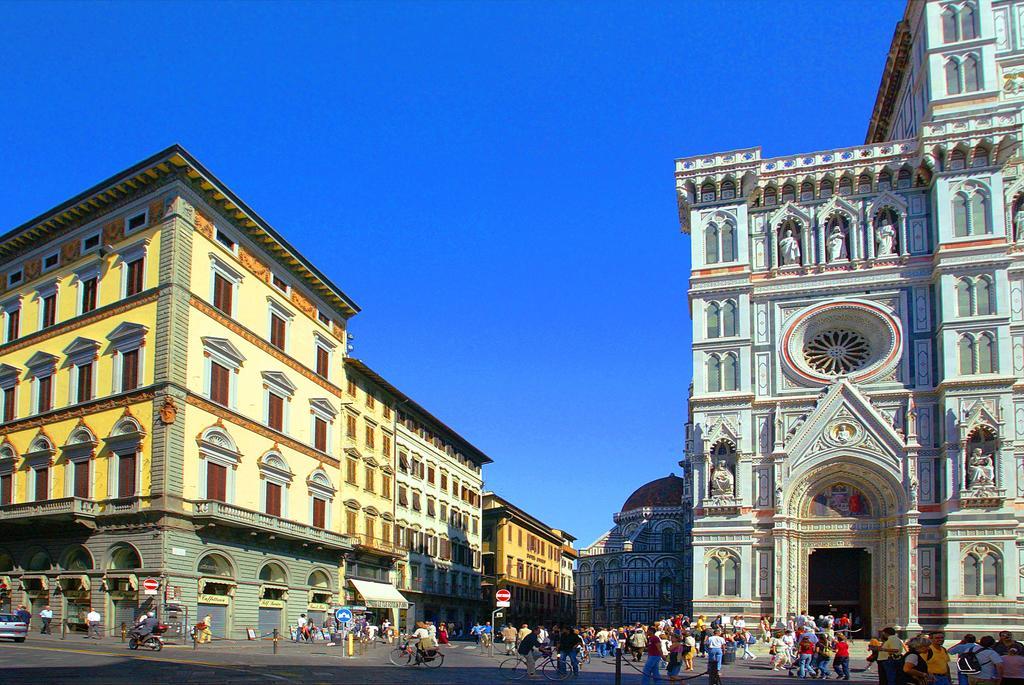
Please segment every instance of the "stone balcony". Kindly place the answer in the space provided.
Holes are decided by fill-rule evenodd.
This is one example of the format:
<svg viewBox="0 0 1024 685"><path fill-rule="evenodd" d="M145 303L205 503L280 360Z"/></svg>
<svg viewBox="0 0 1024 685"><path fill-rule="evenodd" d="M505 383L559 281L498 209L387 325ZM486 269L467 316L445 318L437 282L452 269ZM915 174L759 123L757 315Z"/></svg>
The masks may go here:
<svg viewBox="0 0 1024 685"><path fill-rule="evenodd" d="M253 534L267 534L272 539L276 537L289 539L330 549L350 551L356 543L355 537L337 533L264 513L242 508L231 504L213 500L192 501L194 518L199 525L231 527L249 531Z"/></svg>
<svg viewBox="0 0 1024 685"><path fill-rule="evenodd" d="M86 523L92 523L96 516L102 513L102 504L93 500L72 497L62 498L5 505L0 508L0 521L31 524L44 520L51 521L72 521Z"/></svg>
<svg viewBox="0 0 1024 685"><path fill-rule="evenodd" d="M364 552L397 558L404 558L405 552L397 547L392 541L381 538L373 537L363 534L351 535L357 549Z"/></svg>

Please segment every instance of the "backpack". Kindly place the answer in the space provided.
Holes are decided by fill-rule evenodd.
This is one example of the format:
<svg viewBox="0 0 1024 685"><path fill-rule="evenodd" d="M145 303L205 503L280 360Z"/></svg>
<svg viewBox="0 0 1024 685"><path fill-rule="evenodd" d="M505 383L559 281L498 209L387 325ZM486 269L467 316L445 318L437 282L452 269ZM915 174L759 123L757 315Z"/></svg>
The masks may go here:
<svg viewBox="0 0 1024 685"><path fill-rule="evenodd" d="M958 654L957 659L957 667L960 672L969 675L976 675L982 671L981 663L977 655L980 650L971 650Z"/></svg>

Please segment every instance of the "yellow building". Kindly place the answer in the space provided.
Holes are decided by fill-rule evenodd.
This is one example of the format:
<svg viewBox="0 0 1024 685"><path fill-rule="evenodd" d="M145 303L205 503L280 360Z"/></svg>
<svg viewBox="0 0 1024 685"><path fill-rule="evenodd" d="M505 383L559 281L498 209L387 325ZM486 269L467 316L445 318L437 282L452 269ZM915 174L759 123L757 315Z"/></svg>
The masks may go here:
<svg viewBox="0 0 1024 685"><path fill-rule="evenodd" d="M514 625L557 622L574 623L575 619L565 592L562 588L564 580L563 559L575 538L561 530L550 527L507 500L491 492L485 492L483 498L483 558L485 583L492 606L495 589L509 589L512 595L511 605L504 613Z"/></svg>
<svg viewBox="0 0 1024 685"><path fill-rule="evenodd" d="M142 608L169 602L188 609L190 621L210 614L214 635L245 636L245 629L286 629L303 612L318 620L340 599L345 556L368 548L393 558L394 547L376 542L393 518L392 491L384 483L394 474L382 434L380 447L360 449L362 461L353 483L349 444L343 441L347 406L356 400L345 386L346 324L358 307L184 149L174 146L115 176L0 237L0 598L8 604L52 605L57 617L75 619L90 605L102 613L107 630L115 633ZM159 594L147 597L139 586L146 577L160 580ZM352 525L353 502L361 514Z"/></svg>

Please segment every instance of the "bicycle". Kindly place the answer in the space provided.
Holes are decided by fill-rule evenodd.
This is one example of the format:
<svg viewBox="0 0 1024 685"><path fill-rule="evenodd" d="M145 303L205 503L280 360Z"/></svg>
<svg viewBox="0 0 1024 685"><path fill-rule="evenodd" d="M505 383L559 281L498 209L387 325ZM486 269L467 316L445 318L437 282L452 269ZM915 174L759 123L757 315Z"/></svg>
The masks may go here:
<svg viewBox="0 0 1024 685"><path fill-rule="evenodd" d="M528 669L525 657L520 654L503 660L499 666L499 673L505 680L520 680L526 678L528 674ZM535 663L535 668L545 679L553 681L561 681L570 677L571 671L559 671L557 657L553 657L551 653L543 653L544 657Z"/></svg>
<svg viewBox="0 0 1024 685"><path fill-rule="evenodd" d="M393 649L389 654L389 661L395 666L424 665L434 668L438 668L443 664L444 658L443 652L436 648L428 650L420 650L407 639L403 644Z"/></svg>

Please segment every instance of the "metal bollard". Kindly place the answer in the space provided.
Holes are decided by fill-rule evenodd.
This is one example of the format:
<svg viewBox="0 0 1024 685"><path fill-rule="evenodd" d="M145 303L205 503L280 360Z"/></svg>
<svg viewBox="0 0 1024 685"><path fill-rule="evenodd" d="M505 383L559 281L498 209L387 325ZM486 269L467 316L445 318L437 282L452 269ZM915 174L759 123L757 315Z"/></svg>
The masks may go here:
<svg viewBox="0 0 1024 685"><path fill-rule="evenodd" d="M278 628L274 628L272 636L273 648L273 654L278 654L279 631Z"/></svg>
<svg viewBox="0 0 1024 685"><path fill-rule="evenodd" d="M198 647L198 630L194 629L193 629L192 634L193 648L194 652Z"/></svg>
<svg viewBox="0 0 1024 685"><path fill-rule="evenodd" d="M62 640L66 639L66 635L67 623L66 619L62 619L61 622L61 638Z"/></svg>
<svg viewBox="0 0 1024 685"><path fill-rule="evenodd" d="M350 631L347 636L347 656L350 658L354 657L354 634Z"/></svg>
<svg viewBox="0 0 1024 685"><path fill-rule="evenodd" d="M127 631L127 627L125 622L122 622L121 627L121 641L123 644L126 640Z"/></svg>
<svg viewBox="0 0 1024 685"><path fill-rule="evenodd" d="M616 646L615 673L615 685L621 685L622 681L622 650L621 646Z"/></svg>

